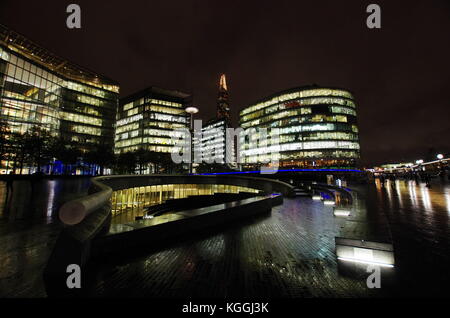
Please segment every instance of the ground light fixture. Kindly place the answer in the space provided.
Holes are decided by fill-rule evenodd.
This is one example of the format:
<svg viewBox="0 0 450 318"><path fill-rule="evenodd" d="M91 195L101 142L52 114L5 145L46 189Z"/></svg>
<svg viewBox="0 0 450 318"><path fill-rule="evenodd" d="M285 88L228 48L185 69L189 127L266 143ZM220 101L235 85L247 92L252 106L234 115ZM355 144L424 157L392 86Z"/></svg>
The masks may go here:
<svg viewBox="0 0 450 318"><path fill-rule="evenodd" d="M339 208L335 208L334 211L334 216L341 216L345 217L349 216L351 211L348 209Z"/></svg>
<svg viewBox="0 0 450 318"><path fill-rule="evenodd" d="M379 266L393 268L394 266L394 265L386 263L373 261L370 261L359 259L354 258L338 257L338 261L339 260L356 263L372 265L377 265Z"/></svg>
<svg viewBox="0 0 450 318"><path fill-rule="evenodd" d="M391 244L381 243L355 239L339 238L335 238L337 259L342 261L354 263L376 265L384 267L394 267L395 261L393 252L393 248Z"/></svg>

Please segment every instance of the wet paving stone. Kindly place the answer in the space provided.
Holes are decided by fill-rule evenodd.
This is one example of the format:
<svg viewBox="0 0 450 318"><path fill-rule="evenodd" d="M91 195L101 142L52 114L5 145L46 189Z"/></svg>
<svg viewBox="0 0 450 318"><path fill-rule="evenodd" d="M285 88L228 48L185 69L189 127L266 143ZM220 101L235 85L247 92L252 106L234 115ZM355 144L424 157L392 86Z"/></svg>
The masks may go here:
<svg viewBox="0 0 450 318"><path fill-rule="evenodd" d="M388 222L395 248L396 265L392 282L382 276L382 289L369 289L366 285L367 272L352 276L341 271L335 255L334 237L338 235L345 219L333 217L332 208L306 197L285 199L284 204L273 208L271 214L259 216L186 237L181 237L175 242L149 242L149 245L159 245L158 249L143 250L139 254L95 260L92 269L90 283L83 291L83 296L100 297L210 297L214 298L237 297L341 297L426 297L447 296L446 287L450 282L450 275L447 269L450 263L450 188L448 184L436 183L430 188L406 180L383 186L379 184L355 187L357 194L355 207L370 217L384 216ZM49 219L41 214L43 207L37 207L39 217L17 219L13 221L4 214L0 221L0 297L45 297L46 293L42 278L42 271L61 226L53 217Z"/></svg>

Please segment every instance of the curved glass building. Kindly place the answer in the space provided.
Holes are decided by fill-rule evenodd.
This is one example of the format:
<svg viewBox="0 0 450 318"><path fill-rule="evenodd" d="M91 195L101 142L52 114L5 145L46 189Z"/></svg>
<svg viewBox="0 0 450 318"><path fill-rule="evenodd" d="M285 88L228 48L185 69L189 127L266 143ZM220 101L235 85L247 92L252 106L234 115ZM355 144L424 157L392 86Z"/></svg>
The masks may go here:
<svg viewBox="0 0 450 318"><path fill-rule="evenodd" d="M49 132L54 137L60 137L70 144L76 146L83 154L107 145L112 150L114 142L114 126L119 98L119 84L114 81L62 58L33 42L22 35L0 24L0 120L6 123L8 138L26 133L34 127L38 127ZM15 171L18 148L14 145L9 151L8 160L0 161L0 173ZM23 173L29 173L27 167L19 170ZM56 171L45 170L48 173Z"/></svg>
<svg viewBox="0 0 450 318"><path fill-rule="evenodd" d="M240 111L240 126L246 131L240 135L239 151L240 161L244 168L252 168L270 160L278 160L280 168L333 168L356 167L360 156L360 149L356 116L356 106L352 94L347 90L314 86L308 86L291 89L274 94L255 103L245 108ZM270 137L261 139L259 128L266 128L268 136L278 134L279 138L276 143L271 142ZM249 133L252 128L256 128Z"/></svg>

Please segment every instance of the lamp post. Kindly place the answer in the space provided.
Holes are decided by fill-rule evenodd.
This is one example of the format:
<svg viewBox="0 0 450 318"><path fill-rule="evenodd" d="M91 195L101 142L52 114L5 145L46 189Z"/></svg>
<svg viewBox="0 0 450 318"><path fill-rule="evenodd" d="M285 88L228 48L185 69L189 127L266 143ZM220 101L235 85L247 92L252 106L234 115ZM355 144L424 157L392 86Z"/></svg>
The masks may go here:
<svg viewBox="0 0 450 318"><path fill-rule="evenodd" d="M192 175L193 165L193 115L199 112L199 109L196 107L192 106L185 108L186 113L190 114L190 123L191 141L191 155L189 167L189 171Z"/></svg>

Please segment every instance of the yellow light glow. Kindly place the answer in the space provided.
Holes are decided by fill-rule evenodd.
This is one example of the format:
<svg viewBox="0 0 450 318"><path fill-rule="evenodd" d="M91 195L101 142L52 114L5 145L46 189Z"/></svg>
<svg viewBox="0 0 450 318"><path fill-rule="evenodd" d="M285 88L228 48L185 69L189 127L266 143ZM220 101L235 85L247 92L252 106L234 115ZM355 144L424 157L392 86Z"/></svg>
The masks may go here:
<svg viewBox="0 0 450 318"><path fill-rule="evenodd" d="M227 90L227 87L225 74L222 74L220 78L220 88L223 88L221 89Z"/></svg>

